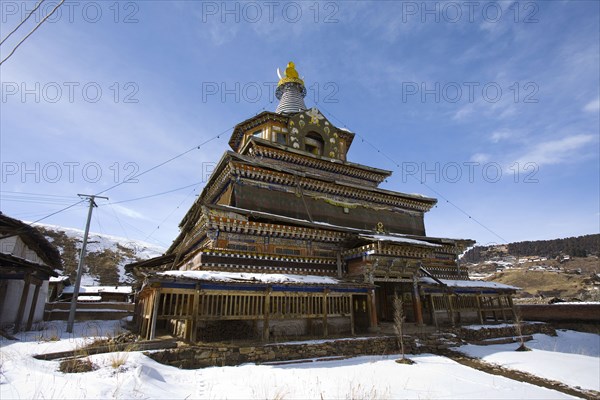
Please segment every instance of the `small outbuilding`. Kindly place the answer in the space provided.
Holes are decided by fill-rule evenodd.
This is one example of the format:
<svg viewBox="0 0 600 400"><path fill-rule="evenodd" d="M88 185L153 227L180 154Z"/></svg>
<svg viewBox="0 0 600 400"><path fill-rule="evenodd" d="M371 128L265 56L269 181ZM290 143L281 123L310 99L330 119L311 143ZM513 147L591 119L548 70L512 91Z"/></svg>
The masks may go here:
<svg viewBox="0 0 600 400"><path fill-rule="evenodd" d="M48 294L50 278L59 276L56 270L62 270L62 263L59 251L34 227L16 219L10 218L0 212L0 329L12 327L15 333L23 329L31 329L33 324L43 320L45 303Z"/></svg>

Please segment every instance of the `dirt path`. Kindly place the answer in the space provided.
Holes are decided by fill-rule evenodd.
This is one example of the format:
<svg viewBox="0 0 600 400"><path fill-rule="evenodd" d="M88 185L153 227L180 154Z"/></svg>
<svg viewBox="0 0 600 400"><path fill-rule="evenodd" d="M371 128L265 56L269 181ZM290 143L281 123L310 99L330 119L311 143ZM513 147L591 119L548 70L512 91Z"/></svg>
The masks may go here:
<svg viewBox="0 0 600 400"><path fill-rule="evenodd" d="M530 383L534 385L554 390L573 396L591 400L600 399L600 392L575 388L560 382L546 379L524 372L510 369L489 363L477 358L473 358L454 350L444 349L446 350L439 350L438 354L449 358L463 365L488 373L505 377L514 380L522 382Z"/></svg>

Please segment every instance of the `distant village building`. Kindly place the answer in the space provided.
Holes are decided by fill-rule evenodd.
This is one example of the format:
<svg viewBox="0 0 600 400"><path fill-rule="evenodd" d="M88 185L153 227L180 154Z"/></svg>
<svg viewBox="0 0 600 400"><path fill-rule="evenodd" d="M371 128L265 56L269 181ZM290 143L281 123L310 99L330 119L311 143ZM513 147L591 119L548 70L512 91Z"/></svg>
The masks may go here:
<svg viewBox="0 0 600 400"><path fill-rule="evenodd" d="M30 330L34 323L42 321L44 314L44 308L48 292L50 278L59 276L55 270L62 270L62 264L59 252L39 231L29 225L0 213L0 328L12 327L15 332L24 329Z"/></svg>
<svg viewBox="0 0 600 400"><path fill-rule="evenodd" d="M56 277L50 277L49 283L49 287L46 302L52 302L57 301L62 294L64 288L71 285L70 278L67 276L60 275Z"/></svg>
<svg viewBox="0 0 600 400"><path fill-rule="evenodd" d="M131 302L133 298L133 288L130 286L80 286L77 301L80 302ZM66 286L62 291L60 301L71 301L74 291L74 286Z"/></svg>
<svg viewBox="0 0 600 400"><path fill-rule="evenodd" d="M346 129L336 127L316 108L308 109L303 102L307 88L290 62L278 85L276 95L280 102L275 112L266 111L238 124L234 129L229 142L232 150L225 152L201 194L180 224L181 232L164 256L128 265L136 275L144 277L144 283L137 297L136 319L142 337L153 338L159 329L168 329L174 334L193 341L199 338L255 337L267 340L273 336L349 334L378 330L380 324L394 321L393 299L395 294L401 296L407 321L418 324L456 324L469 321L483 322L489 317L506 320L513 318L512 295L516 288L496 283L469 280L467 269L458 263L458 256L475 243L471 240L429 237L425 233L424 214L436 204L436 199L382 189L378 186L393 172L348 161L347 154L355 135Z"/></svg>

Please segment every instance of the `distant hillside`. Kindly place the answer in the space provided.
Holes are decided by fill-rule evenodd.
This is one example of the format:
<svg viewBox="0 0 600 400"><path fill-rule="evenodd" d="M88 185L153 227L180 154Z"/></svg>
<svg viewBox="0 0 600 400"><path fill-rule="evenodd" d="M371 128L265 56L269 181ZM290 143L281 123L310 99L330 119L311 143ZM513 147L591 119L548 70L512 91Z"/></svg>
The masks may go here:
<svg viewBox="0 0 600 400"><path fill-rule="evenodd" d="M476 246L465 253L461 260L465 262L476 263L489 260L494 257L505 256L537 256L549 258L555 258L559 255L568 255L574 257L585 257L589 255L598 255L600 247L600 234L593 234L582 236L551 240L529 241L511 243L507 245L485 246Z"/></svg>
<svg viewBox="0 0 600 400"><path fill-rule="evenodd" d="M158 256L164 253L165 249L159 246L139 241L132 240L120 237L94 233L89 233L86 254L86 261L82 281L82 285L114 285L131 283L133 278L124 269L124 265ZM73 283L75 276L84 232L80 230L48 225L36 224L36 226L59 250L63 259L64 270L63 275L69 276Z"/></svg>

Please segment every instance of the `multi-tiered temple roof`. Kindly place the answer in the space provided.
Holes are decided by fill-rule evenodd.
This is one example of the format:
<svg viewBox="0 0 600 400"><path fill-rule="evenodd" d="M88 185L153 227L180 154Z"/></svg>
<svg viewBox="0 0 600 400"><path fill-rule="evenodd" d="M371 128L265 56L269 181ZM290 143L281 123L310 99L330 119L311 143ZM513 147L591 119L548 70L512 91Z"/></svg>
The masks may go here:
<svg viewBox="0 0 600 400"><path fill-rule="evenodd" d="M229 142L232 151L225 152L201 194L180 223L181 232L163 257L131 265L137 272L170 271L150 276L143 297L149 310L152 296L161 296L149 288L162 288L163 304L164 320L177 321L167 308L169 288L205 290L203 300L193 300L213 309L194 314L195 325L185 335L196 337L201 321L217 320L262 321L262 337L269 337L269 320L323 318L321 332L327 332L332 317L350 324L348 330L376 328L378 322L391 319L390 295L405 293L409 319L423 324L423 308L427 311L428 322L437 323L439 309L448 310L447 297L461 287L468 292L482 294L490 285L460 285L460 281L468 280L467 270L458 264L458 256L474 241L427 237L423 215L436 204L436 199L388 190L378 187L392 172L355 163L346 160L355 133L334 126L317 108L307 108L303 102L307 89L291 61L279 82L276 94L280 102L275 112L263 112L235 126ZM312 293L323 292L320 307L312 303ZM148 316L145 320L147 337L156 321ZM268 301L273 291L279 291L277 307ZM234 313L221 308L240 300ZM476 307L472 301L465 305L477 310L482 320L481 306ZM230 299L220 304L216 293ZM509 299L506 304L493 308L505 312ZM496 293L514 289L495 287ZM243 305L250 297L259 302ZM284 274L283 278L275 278L273 274ZM261 292L260 301L252 298ZM293 312L288 308L295 304Z"/></svg>

